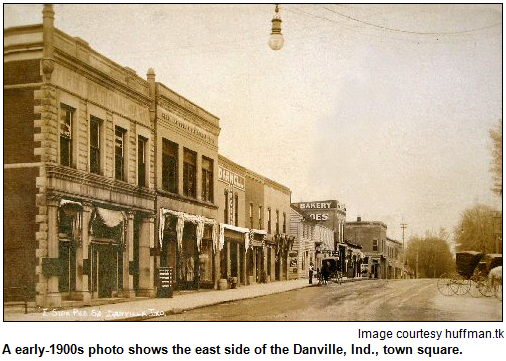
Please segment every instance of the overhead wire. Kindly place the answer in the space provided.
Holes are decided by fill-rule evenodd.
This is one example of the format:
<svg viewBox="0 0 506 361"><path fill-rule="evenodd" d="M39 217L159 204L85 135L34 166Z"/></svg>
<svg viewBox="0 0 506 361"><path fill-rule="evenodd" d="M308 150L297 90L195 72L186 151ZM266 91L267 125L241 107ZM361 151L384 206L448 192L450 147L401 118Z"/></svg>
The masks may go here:
<svg viewBox="0 0 506 361"><path fill-rule="evenodd" d="M322 5L321 7L324 9L339 15L345 18L364 24L381 29L390 31L410 34L423 35L447 35L462 34L476 32L503 25L501 23L497 23L482 27L473 29L455 31L447 32L430 32L414 31L402 29L393 28L380 25L376 24L353 17L339 12Z"/></svg>

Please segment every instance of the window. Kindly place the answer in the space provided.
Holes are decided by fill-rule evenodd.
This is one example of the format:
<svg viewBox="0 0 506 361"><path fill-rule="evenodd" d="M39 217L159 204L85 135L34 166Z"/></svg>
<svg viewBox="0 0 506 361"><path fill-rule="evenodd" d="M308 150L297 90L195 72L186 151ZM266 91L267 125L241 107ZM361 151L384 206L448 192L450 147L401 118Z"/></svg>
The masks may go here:
<svg viewBox="0 0 506 361"><path fill-rule="evenodd" d="M119 180L125 181L125 135L126 131L120 127L116 126L115 131L115 178Z"/></svg>
<svg viewBox="0 0 506 361"><path fill-rule="evenodd" d="M283 213L283 233L286 234L286 213Z"/></svg>
<svg viewBox="0 0 506 361"><path fill-rule="evenodd" d="M373 251L378 251L378 240L373 240Z"/></svg>
<svg viewBox="0 0 506 361"><path fill-rule="evenodd" d="M250 227L251 229L255 228L253 226L253 203L250 203L249 208Z"/></svg>
<svg viewBox="0 0 506 361"><path fill-rule="evenodd" d="M168 191L172 193L178 193L178 145L164 138L162 142L162 189Z"/></svg>
<svg viewBox="0 0 506 361"><path fill-rule="evenodd" d="M279 234L279 210L276 210L276 234Z"/></svg>
<svg viewBox="0 0 506 361"><path fill-rule="evenodd" d="M141 187L145 187L146 185L146 149L147 139L139 135L138 140L138 186Z"/></svg>
<svg viewBox="0 0 506 361"><path fill-rule="evenodd" d="M72 133L73 123L72 125L73 119L74 109L66 105L61 104L60 121L60 164L66 166L72 166L73 152L72 141L73 131Z"/></svg>
<svg viewBox="0 0 506 361"><path fill-rule="evenodd" d="M239 210L239 198L237 193L235 194L234 211L234 216L235 226L237 227L239 224L238 220Z"/></svg>
<svg viewBox="0 0 506 361"><path fill-rule="evenodd" d="M183 181L184 195L188 197L196 198L196 153L192 151L185 148L184 150L183 165Z"/></svg>
<svg viewBox="0 0 506 361"><path fill-rule="evenodd" d="M228 224L229 220L229 196L228 190L225 190L224 193L224 223L227 224Z"/></svg>
<svg viewBox="0 0 506 361"><path fill-rule="evenodd" d="M258 227L259 229L263 229L263 219L262 215L263 211L263 207L261 206L259 206L259 212L258 216L259 222Z"/></svg>
<svg viewBox="0 0 506 361"><path fill-rule="evenodd" d="M91 116L90 121L90 173L100 174L100 133L101 119Z"/></svg>
<svg viewBox="0 0 506 361"><path fill-rule="evenodd" d="M268 208L268 233L271 233L271 210L272 209Z"/></svg>
<svg viewBox="0 0 506 361"><path fill-rule="evenodd" d="M213 202L213 160L202 156L202 201Z"/></svg>

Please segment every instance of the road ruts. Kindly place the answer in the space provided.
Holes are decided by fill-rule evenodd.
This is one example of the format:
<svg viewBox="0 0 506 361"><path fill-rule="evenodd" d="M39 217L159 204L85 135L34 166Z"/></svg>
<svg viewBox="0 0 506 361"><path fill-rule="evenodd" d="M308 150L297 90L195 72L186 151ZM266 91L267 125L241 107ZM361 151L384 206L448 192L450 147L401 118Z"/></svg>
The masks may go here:
<svg viewBox="0 0 506 361"><path fill-rule="evenodd" d="M153 319L149 321L182 321L186 320L209 321L431 321L502 320L502 305L498 300L489 298L475 299L469 296L444 297L438 293L435 280L424 279L422 280L369 280L339 285L331 284L324 286L307 288L278 294L202 308L178 314Z"/></svg>

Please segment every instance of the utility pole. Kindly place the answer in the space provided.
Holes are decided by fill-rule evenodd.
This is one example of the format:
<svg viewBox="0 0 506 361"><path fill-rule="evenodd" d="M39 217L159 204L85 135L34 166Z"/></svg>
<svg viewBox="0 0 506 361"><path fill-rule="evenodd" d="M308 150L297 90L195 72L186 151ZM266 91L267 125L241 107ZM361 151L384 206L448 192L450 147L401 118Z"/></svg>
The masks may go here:
<svg viewBox="0 0 506 361"><path fill-rule="evenodd" d="M405 259L405 229L407 228L407 224L405 223L401 223L402 234L403 246L403 250L402 265L401 274L401 278L404 278Z"/></svg>

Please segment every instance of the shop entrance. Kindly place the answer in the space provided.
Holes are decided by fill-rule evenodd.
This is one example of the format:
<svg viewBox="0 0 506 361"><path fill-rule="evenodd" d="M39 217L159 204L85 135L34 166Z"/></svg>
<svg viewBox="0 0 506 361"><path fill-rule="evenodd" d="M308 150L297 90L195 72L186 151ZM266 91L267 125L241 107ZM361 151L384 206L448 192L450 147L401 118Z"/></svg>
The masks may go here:
<svg viewBox="0 0 506 361"><path fill-rule="evenodd" d="M72 242L68 241L59 241L59 258L61 262L62 268L62 272L60 275L58 286L59 288L59 292L70 292L76 290L76 251L74 246Z"/></svg>
<svg viewBox="0 0 506 361"><path fill-rule="evenodd" d="M256 267L256 282L264 282L263 277L264 268L263 261L262 252L263 254L263 249L260 247L255 247Z"/></svg>
<svg viewBox="0 0 506 361"><path fill-rule="evenodd" d="M178 285L180 289L196 289L199 281L198 272L198 252L196 238L196 226L192 223L185 223L183 231L183 236L181 250L179 253L179 274Z"/></svg>
<svg viewBox="0 0 506 361"><path fill-rule="evenodd" d="M92 243L90 248L91 256L91 290L94 297L103 298L110 298L116 295L117 291L122 288L122 252L119 252L119 248L118 245L108 244Z"/></svg>

